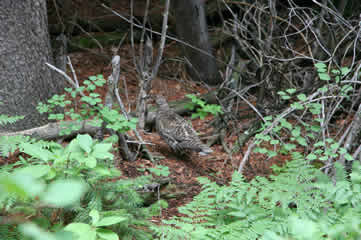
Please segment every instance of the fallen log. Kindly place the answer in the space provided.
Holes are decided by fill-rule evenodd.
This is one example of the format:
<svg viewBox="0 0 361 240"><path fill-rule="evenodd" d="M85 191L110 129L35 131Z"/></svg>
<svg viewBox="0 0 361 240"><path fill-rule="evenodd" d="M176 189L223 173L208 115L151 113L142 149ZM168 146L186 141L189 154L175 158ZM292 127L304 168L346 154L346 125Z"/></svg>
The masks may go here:
<svg viewBox="0 0 361 240"><path fill-rule="evenodd" d="M42 126L30 129L20 131L12 132L0 132L0 136L12 136L19 135L30 136L37 139L48 140L53 140L63 138L71 138L79 134L86 134L94 135L101 128L99 122L92 120L86 120L81 122L77 121L66 121L50 123ZM184 105L191 102L191 100L187 98L181 100L175 101L169 103L170 107L177 113L181 115L185 115L190 113L189 109L184 108ZM155 115L157 108L153 106L149 108L146 120L146 125L151 127L154 123L155 119ZM213 104L217 103L217 99L215 95L216 92L212 91L199 97L205 100L208 104ZM78 126L79 130L72 131L70 134L62 135L60 134L62 129L67 128L73 127ZM135 112L128 114L133 117L136 116Z"/></svg>

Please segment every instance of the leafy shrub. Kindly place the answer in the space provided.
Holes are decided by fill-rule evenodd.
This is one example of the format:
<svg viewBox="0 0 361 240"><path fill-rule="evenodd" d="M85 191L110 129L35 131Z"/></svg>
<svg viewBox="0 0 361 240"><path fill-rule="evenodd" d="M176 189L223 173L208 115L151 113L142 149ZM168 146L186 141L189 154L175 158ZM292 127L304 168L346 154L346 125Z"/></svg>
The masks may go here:
<svg viewBox="0 0 361 240"><path fill-rule="evenodd" d="M113 155L109 152L112 148L112 143L94 141L89 135L79 135L64 147L60 144L41 141L25 142L18 145L20 151L27 154L29 158L23 160L20 167L13 168L17 163L11 167L7 166L1 169L4 175L0 180L0 188L1 192L0 205L6 214L10 216L19 212L19 209L36 222L41 219L45 228L50 229L55 226L50 221L52 215L58 213L55 208L63 208L59 223L56 223L60 232L62 223L69 223L64 230L85 236L89 239L95 239L99 236L103 239L119 239L114 236L122 236L122 239L150 239L151 235L148 231L139 229L138 226L146 227L151 224L146 220L153 214L158 212L153 208L158 209L162 206L155 204L147 208L143 208L143 200L135 189L151 181L150 176L127 180L110 181L110 179L121 176L117 169L111 167L108 161L113 159ZM30 236L35 232L40 234L37 239L41 239L41 229L35 225L25 225L23 232ZM87 186L87 193L83 195L84 191L80 186Z"/></svg>
<svg viewBox="0 0 361 240"><path fill-rule="evenodd" d="M13 167L8 165L1 168L0 177L0 204L2 211L2 220L5 222L1 225L0 232L1 239L29 239L28 237L35 239L43 239L56 240L69 239L70 235L65 233L61 230L51 233L45 231L40 227L34 223L28 222L20 223L17 227L16 216L19 215L27 219L31 218L35 222L43 219L38 214L39 211L45 208L51 209L68 207L77 203L81 197L87 190L87 184L80 179L71 178L59 178L53 181L49 181L43 176L49 176L49 165L36 165L32 166L26 163L26 167L20 167L13 169ZM24 144L30 144L29 141L15 141L17 146ZM15 137L8 137L7 139L25 140L16 135ZM4 137L0 137L0 146L3 146ZM48 224L51 220L45 220ZM18 163L13 165L19 165Z"/></svg>
<svg viewBox="0 0 361 240"><path fill-rule="evenodd" d="M135 179L119 179L121 173L114 167L112 148L113 139L109 138L100 142L87 135L79 135L67 145L63 145L50 141L35 140L29 137L19 136L0 136L0 155L6 157L17 151L27 156L19 156L19 161L13 164L1 166L0 171L0 205L4 219L10 219L0 227L0 239L34 239L38 240L99 239L113 240L120 239L152 239L152 234L149 229L150 223L147 219L153 215L159 213L159 209L166 204L158 202L148 207L143 207L143 199L136 190L151 181L151 176L140 177ZM105 108L100 103L99 95L92 92L104 82L102 76L91 77L83 83L88 87L67 90L74 99L80 90L90 91L89 96L81 98L82 104L78 106L65 99L65 95L55 95L45 104L39 104L38 109L42 112L49 112L49 119L62 120L67 116L78 121L93 118L107 122L109 128L118 131L125 132L135 127L137 119L126 120L119 112ZM71 125L63 123L63 132L68 134L82 125ZM17 117L12 118L0 115L0 124L12 123ZM53 113L58 106L66 108L65 115ZM20 220L12 221L13 216L21 215ZM22 224L25 219L32 222L26 221Z"/></svg>
<svg viewBox="0 0 361 240"><path fill-rule="evenodd" d="M185 108L192 110L196 109L196 113L193 113L191 117L194 118L200 117L198 118L203 119L208 115L211 114L215 116L220 113L222 113L221 106L214 104L206 104L206 102L200 99L196 96L192 94L188 94L185 96L189 98L193 101L192 102L185 105Z"/></svg>
<svg viewBox="0 0 361 240"><path fill-rule="evenodd" d="M100 127L103 121L107 122L106 127L116 131L125 132L135 128L138 121L138 118L132 118L128 120L118 111L107 107L103 105L99 94L95 92L96 88L105 84L105 80L102 74L95 76L91 76L82 83L86 86L81 86L77 88L66 88L65 90L74 101L66 100L66 95L55 95L45 103L39 103L37 108L40 113L48 113L51 120L63 120L67 117L78 122L78 124L72 124L70 125L65 122L61 126L62 129L61 134L69 134L73 131L79 130L82 126L81 121L84 120L95 119L92 124ZM77 101L77 97L82 91L86 91L88 95L81 96L79 100L79 104L75 104ZM65 113L55 113L55 110L60 107L65 109Z"/></svg>

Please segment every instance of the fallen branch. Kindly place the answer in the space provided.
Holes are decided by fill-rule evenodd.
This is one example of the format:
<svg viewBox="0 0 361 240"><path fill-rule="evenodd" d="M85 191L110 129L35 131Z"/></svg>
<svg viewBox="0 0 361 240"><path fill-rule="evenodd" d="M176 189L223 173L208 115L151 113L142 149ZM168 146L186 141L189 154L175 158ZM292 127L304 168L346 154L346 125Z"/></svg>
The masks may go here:
<svg viewBox="0 0 361 240"><path fill-rule="evenodd" d="M87 133L91 135L95 135L95 133L102 127L96 127L100 125L98 121L94 120L86 120L81 122L75 121L66 121L50 123L42 126L30 129L20 131L12 132L0 132L0 136L12 136L19 135L30 136L37 139L52 140L62 138L70 138L75 136L78 134L83 134ZM191 113L189 109L184 108L184 105L191 102L191 100L187 98L181 100L175 101L169 103L170 107L178 114L183 115ZM154 124L157 107L150 107L147 116L146 121L146 125L151 126ZM210 92L199 97L203 99L208 103L211 104L217 103L216 92ZM62 129L73 127L74 126L78 126L79 130L72 131L70 134L63 135L59 134ZM132 112L128 115L135 117L136 113Z"/></svg>

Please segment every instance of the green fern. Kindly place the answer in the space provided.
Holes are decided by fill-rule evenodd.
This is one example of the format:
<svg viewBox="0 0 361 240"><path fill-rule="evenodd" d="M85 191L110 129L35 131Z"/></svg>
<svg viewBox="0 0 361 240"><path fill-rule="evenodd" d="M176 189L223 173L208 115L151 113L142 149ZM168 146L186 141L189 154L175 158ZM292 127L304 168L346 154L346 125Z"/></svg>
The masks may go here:
<svg viewBox="0 0 361 240"><path fill-rule="evenodd" d="M0 115L0 125L12 124L19 120L23 119L25 117L23 116L14 116Z"/></svg>
<svg viewBox="0 0 361 240"><path fill-rule="evenodd" d="M323 239L326 235L331 239L357 239L361 232L360 218L361 214L360 198L361 168L359 162L355 163L351 177L351 181L347 180L345 171L340 165L336 163L336 181L335 186L330 178L317 169L306 163L304 159L298 154L294 154L293 159L282 168L274 167L277 174L269 178L257 177L248 183L238 173L234 173L230 186L219 186L205 178L199 179L204 188L201 193L190 203L183 207L179 208L179 212L187 217L175 217L170 220L163 220L163 226L153 228L163 239L242 239Z"/></svg>
<svg viewBox="0 0 361 240"><path fill-rule="evenodd" d="M24 239L23 237L18 230L16 226L9 224L0 224L0 239L13 240L19 240Z"/></svg>
<svg viewBox="0 0 361 240"><path fill-rule="evenodd" d="M29 138L28 137L20 136L0 136L0 156L3 156L8 157L9 153L13 153L18 147L18 146L21 142L25 142L29 140ZM1 115L0 113L0 126L2 125L11 124L15 123L15 122L24 118L24 116L13 116Z"/></svg>
<svg viewBox="0 0 361 240"><path fill-rule="evenodd" d="M17 135L15 136L0 136L0 156L4 156L7 157L18 149L20 144L28 142L31 142L31 138L27 136Z"/></svg>

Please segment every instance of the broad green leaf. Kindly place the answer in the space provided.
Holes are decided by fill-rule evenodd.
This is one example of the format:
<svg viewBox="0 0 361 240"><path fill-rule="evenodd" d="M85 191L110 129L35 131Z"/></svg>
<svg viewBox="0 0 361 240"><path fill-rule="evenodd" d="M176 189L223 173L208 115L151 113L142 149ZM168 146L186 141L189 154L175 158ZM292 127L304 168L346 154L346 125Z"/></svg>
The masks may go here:
<svg viewBox="0 0 361 240"><path fill-rule="evenodd" d="M53 166L48 173L48 174L45 178L45 180L49 180L53 179L57 176L57 172L55 168Z"/></svg>
<svg viewBox="0 0 361 240"><path fill-rule="evenodd" d="M187 109L191 110L192 112L195 108L197 106L193 103L188 103L184 105L184 108Z"/></svg>
<svg viewBox="0 0 361 240"><path fill-rule="evenodd" d="M333 143L334 141L334 139L332 138L326 138L326 142L329 143Z"/></svg>
<svg viewBox="0 0 361 240"><path fill-rule="evenodd" d="M89 168L95 168L97 164L97 159L92 155L90 156L88 156L85 160L85 165Z"/></svg>
<svg viewBox="0 0 361 240"><path fill-rule="evenodd" d="M269 151L265 148L256 148L255 147L254 152L258 152L262 154L268 153L266 152Z"/></svg>
<svg viewBox="0 0 361 240"><path fill-rule="evenodd" d="M64 230L72 232L76 234L77 236L78 237L74 239L77 240L96 240L96 229L87 224L81 223L71 223L64 228Z"/></svg>
<svg viewBox="0 0 361 240"><path fill-rule="evenodd" d="M301 101L306 101L307 100L307 96L304 94L301 94L297 95L297 98Z"/></svg>
<svg viewBox="0 0 361 240"><path fill-rule="evenodd" d="M290 130L292 129L292 124L290 123L285 119L281 119L280 122L281 126L285 127Z"/></svg>
<svg viewBox="0 0 361 240"><path fill-rule="evenodd" d="M339 146L339 144L338 143L334 143L330 145L330 147L331 149L336 150Z"/></svg>
<svg viewBox="0 0 361 240"><path fill-rule="evenodd" d="M88 79L92 81L98 80L97 79L97 77L95 76L89 76ZM84 82L87 81L86 79ZM88 80L88 82L89 82L89 81Z"/></svg>
<svg viewBox="0 0 361 240"><path fill-rule="evenodd" d="M16 185L18 190L21 188L30 196L34 197L43 192L45 188L45 185L42 180L41 182L39 179L36 179L30 175L26 175L15 173L11 175L11 178Z"/></svg>
<svg viewBox="0 0 361 240"><path fill-rule="evenodd" d="M50 166L46 165L32 165L34 166L30 166L21 168L18 168L13 172L20 175L28 175L34 178L40 178L48 174L50 170Z"/></svg>
<svg viewBox="0 0 361 240"><path fill-rule="evenodd" d="M58 230L55 232L55 236L57 240L74 240L76 239L76 235L72 232L68 231L64 231L62 226L59 223L59 229L60 229L62 230Z"/></svg>
<svg viewBox="0 0 361 240"><path fill-rule="evenodd" d="M267 121L271 121L273 119L272 116L267 116L263 118L265 119L263 120Z"/></svg>
<svg viewBox="0 0 361 240"><path fill-rule="evenodd" d="M321 81L322 80L329 81L331 79L329 75L326 73L319 73L319 77Z"/></svg>
<svg viewBox="0 0 361 240"><path fill-rule="evenodd" d="M91 93L88 95L94 98L96 98L100 96L100 94L96 93Z"/></svg>
<svg viewBox="0 0 361 240"><path fill-rule="evenodd" d="M98 227L103 226L108 226L119 223L119 222L126 221L127 219L126 217L116 216L112 216L108 217L105 217L99 220L97 224L93 225Z"/></svg>
<svg viewBox="0 0 361 240"><path fill-rule="evenodd" d="M323 92L327 92L328 91L328 87L326 86L319 88L319 91L325 93Z"/></svg>
<svg viewBox="0 0 361 240"><path fill-rule="evenodd" d="M80 155L80 156L84 155L84 152L80 146L78 140L76 139L74 139L67 145L66 150L66 154L72 153L70 154L73 155Z"/></svg>
<svg viewBox="0 0 361 240"><path fill-rule="evenodd" d="M20 225L20 231L26 236L30 237L31 239L38 240L56 240L56 239L55 235L48 232L44 230L36 225L32 223L26 223Z"/></svg>
<svg viewBox="0 0 361 240"><path fill-rule="evenodd" d="M310 129L314 132L319 132L321 128L319 125L312 125Z"/></svg>
<svg viewBox="0 0 361 240"><path fill-rule="evenodd" d="M343 67L342 66L341 71L342 76L344 76L348 74L351 70L347 67Z"/></svg>
<svg viewBox="0 0 361 240"><path fill-rule="evenodd" d="M307 142L305 138L301 137L297 137L296 140L299 144L303 146L307 146Z"/></svg>
<svg viewBox="0 0 361 240"><path fill-rule="evenodd" d="M79 201L82 195L86 192L87 188L85 184L80 181L76 180L57 180L49 185L47 190L41 197L42 201L53 206L60 207L65 207L73 204Z"/></svg>
<svg viewBox="0 0 361 240"><path fill-rule="evenodd" d="M289 151L297 147L296 146L295 144L285 144L284 147L287 151Z"/></svg>
<svg viewBox="0 0 361 240"><path fill-rule="evenodd" d="M301 130L300 132L300 127L297 127L291 131L291 133L293 137L297 137L300 136Z"/></svg>
<svg viewBox="0 0 361 240"><path fill-rule="evenodd" d="M317 156L315 154L311 153L309 154L308 154L306 158L308 160L312 160L310 161L317 159Z"/></svg>
<svg viewBox="0 0 361 240"><path fill-rule="evenodd" d="M113 159L113 154L109 152L112 148L112 144L110 143L98 143L100 144L96 144L93 148L93 150L91 154L92 156L98 159Z"/></svg>
<svg viewBox="0 0 361 240"><path fill-rule="evenodd" d="M102 239L107 240L119 240L119 238L117 234L110 230L106 229L99 229L99 227L96 231L97 235Z"/></svg>
<svg viewBox="0 0 361 240"><path fill-rule="evenodd" d="M352 156L353 155L351 155L347 153L344 155L344 156L347 161L353 161L354 160Z"/></svg>
<svg viewBox="0 0 361 240"><path fill-rule="evenodd" d="M319 142L314 143L314 147L321 147L325 145L323 141L319 141Z"/></svg>
<svg viewBox="0 0 361 240"><path fill-rule="evenodd" d="M41 147L38 144L24 143L20 146L23 150L23 152L31 156L44 161L47 162L48 162L52 155L52 153L48 150Z"/></svg>
<svg viewBox="0 0 361 240"><path fill-rule="evenodd" d="M28 195L27 191L19 184L18 184L16 180L12 179L9 175L5 176L1 176L0 179L0 196L6 196L4 195L14 194L23 199L27 197Z"/></svg>
<svg viewBox="0 0 361 240"><path fill-rule="evenodd" d="M327 72L327 69L325 68L321 68L317 69L318 74L319 73L323 73Z"/></svg>
<svg viewBox="0 0 361 240"><path fill-rule="evenodd" d="M340 71L336 69L332 69L331 72L335 74L340 74L341 72Z"/></svg>
<svg viewBox="0 0 361 240"><path fill-rule="evenodd" d="M304 107L301 103L297 102L294 103L293 104L292 102L291 107L295 109L300 110L304 109Z"/></svg>
<svg viewBox="0 0 361 240"><path fill-rule="evenodd" d="M102 176L112 176L112 173L109 168L100 166L96 166L93 170L97 175Z"/></svg>
<svg viewBox="0 0 361 240"><path fill-rule="evenodd" d="M353 171L350 175L351 179L353 183L361 183L361 176L360 171Z"/></svg>
<svg viewBox="0 0 361 240"><path fill-rule="evenodd" d="M296 92L296 89L294 88L289 89L285 90L290 94L292 94Z"/></svg>
<svg viewBox="0 0 361 240"><path fill-rule="evenodd" d="M90 153L93 142L93 141L90 135L86 134L85 135L81 135L79 134L76 139L78 140L78 143L79 145L85 152Z"/></svg>
<svg viewBox="0 0 361 240"><path fill-rule="evenodd" d="M316 63L315 66L316 68L321 69L323 68L327 68L327 65L323 63L319 62L321 63Z"/></svg>
<svg viewBox="0 0 361 240"><path fill-rule="evenodd" d="M317 224L309 220L303 219L301 219L297 217L291 217L289 221L292 233L296 236L300 237L302 237L298 239L319 239L317 232L318 234Z"/></svg>
<svg viewBox="0 0 361 240"><path fill-rule="evenodd" d="M98 211L94 209L92 209L89 214L89 215L92 219L92 225L94 225L99 222L100 216Z"/></svg>

